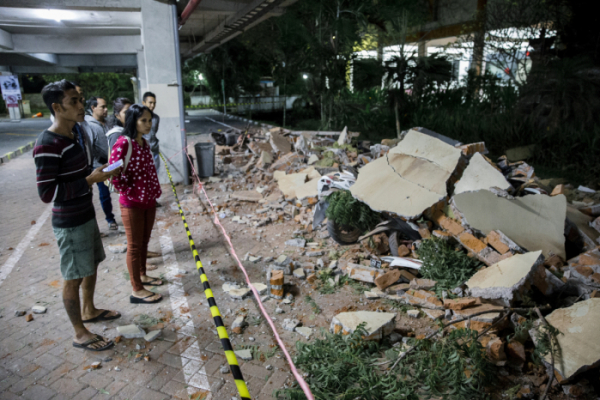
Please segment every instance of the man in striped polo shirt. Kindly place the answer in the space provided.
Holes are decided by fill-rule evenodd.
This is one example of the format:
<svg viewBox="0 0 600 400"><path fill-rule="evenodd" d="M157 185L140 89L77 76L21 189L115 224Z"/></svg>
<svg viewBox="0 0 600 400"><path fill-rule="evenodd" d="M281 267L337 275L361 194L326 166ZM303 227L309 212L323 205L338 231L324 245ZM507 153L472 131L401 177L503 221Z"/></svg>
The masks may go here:
<svg viewBox="0 0 600 400"><path fill-rule="evenodd" d="M43 99L54 118L53 124L38 137L33 153L35 159L38 191L41 200L46 203L53 202L52 223L54 232L60 252L60 266L64 281L63 292L63 301L66 311L75 331L74 347L100 352L113 346L113 342L87 330L83 323L104 321L119 318L120 314L114 311L97 309L94 304L94 295L98 264L106 258L95 215L91 188L94 183L103 182L109 177L119 172L119 169L106 173L102 171L106 164L92 171L90 150L87 138L78 127L77 123L84 120L84 108L81 96L72 82L63 80L46 85L42 91ZM80 287L83 295L82 308L79 293Z"/></svg>

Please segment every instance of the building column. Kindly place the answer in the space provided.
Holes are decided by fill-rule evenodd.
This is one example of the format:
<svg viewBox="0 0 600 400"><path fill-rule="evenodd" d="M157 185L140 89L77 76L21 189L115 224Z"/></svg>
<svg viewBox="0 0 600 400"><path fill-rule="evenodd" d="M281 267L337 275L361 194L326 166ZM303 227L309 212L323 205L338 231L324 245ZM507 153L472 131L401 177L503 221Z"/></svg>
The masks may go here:
<svg viewBox="0 0 600 400"><path fill-rule="evenodd" d="M136 99L136 101L141 103L142 99L141 98L142 94L147 91L146 66L144 52L143 50L137 52L137 73L138 89L140 98Z"/></svg>
<svg viewBox="0 0 600 400"><path fill-rule="evenodd" d="M161 153L168 159L168 166L175 182L183 182L187 176L187 163L184 164L185 153L181 151L186 145L185 128L182 124L184 111L180 102L180 87L178 83L178 63L175 57L180 57L176 50L177 30L175 24L176 16L174 7L154 0L142 0L142 27L143 61L145 73L145 78L139 63L138 73L141 79L141 94L147 90L153 92L156 96L157 103L155 112L160 118L160 123L157 135L159 141ZM159 170L159 179L161 183L167 183L168 179L164 166ZM138 64L141 57L138 53Z"/></svg>

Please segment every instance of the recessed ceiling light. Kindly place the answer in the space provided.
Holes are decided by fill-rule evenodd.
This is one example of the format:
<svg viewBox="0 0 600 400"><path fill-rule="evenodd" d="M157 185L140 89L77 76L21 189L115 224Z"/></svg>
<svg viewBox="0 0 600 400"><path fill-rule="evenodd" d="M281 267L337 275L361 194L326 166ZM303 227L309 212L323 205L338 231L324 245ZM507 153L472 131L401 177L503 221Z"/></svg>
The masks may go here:
<svg viewBox="0 0 600 400"><path fill-rule="evenodd" d="M75 19L76 15L72 12L67 10L47 9L38 9L35 14L39 17L45 19L49 19L54 20L58 22L66 20L70 20Z"/></svg>

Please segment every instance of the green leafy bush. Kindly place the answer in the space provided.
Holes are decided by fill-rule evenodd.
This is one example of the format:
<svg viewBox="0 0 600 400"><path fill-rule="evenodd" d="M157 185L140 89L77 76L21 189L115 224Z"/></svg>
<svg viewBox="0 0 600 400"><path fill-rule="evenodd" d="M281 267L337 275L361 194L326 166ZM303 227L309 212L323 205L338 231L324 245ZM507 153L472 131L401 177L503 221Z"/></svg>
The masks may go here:
<svg viewBox="0 0 600 400"><path fill-rule="evenodd" d="M394 370L389 374L376 366L383 364L385 368L390 366L406 348L400 347L390 347L384 342L383 346L375 342L361 339L366 333L362 326L353 333L346 336L327 333L323 339L318 339L311 343L297 342L296 365L305 372L306 379L315 398L321 400L385 400L438 398L456 400L484 399L488 397L485 392L495 384L495 367L486 358L484 350L478 340L476 331L461 329L452 331L445 337L438 340L412 340L411 346L417 344L417 348L400 361ZM306 399L301 389L296 386L292 388L276 391L277 399ZM389 363L382 362L382 357L386 357Z"/></svg>
<svg viewBox="0 0 600 400"><path fill-rule="evenodd" d="M434 238L423 241L417 251L420 259L424 263L420 270L421 275L425 278L437 281L436 290L438 293L442 290L450 290L462 284L466 281L474 274L481 264L478 260L470 257L462 251L453 249L449 244L438 238Z"/></svg>
<svg viewBox="0 0 600 400"><path fill-rule="evenodd" d="M344 190L333 192L333 193L327 197L329 204L326 214L327 218L332 220L339 224L353 227L364 231L376 225L380 220L379 214L372 210L369 206L353 197L350 191Z"/></svg>

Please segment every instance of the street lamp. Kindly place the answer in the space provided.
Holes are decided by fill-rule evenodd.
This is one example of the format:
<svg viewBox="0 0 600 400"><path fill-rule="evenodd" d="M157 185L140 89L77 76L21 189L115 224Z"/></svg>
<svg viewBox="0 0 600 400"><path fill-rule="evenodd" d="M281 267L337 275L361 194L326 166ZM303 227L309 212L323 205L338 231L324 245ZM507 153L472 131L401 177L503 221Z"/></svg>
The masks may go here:
<svg viewBox="0 0 600 400"><path fill-rule="evenodd" d="M306 80L308 79L308 75L307 74L303 74L303 79Z"/></svg>

